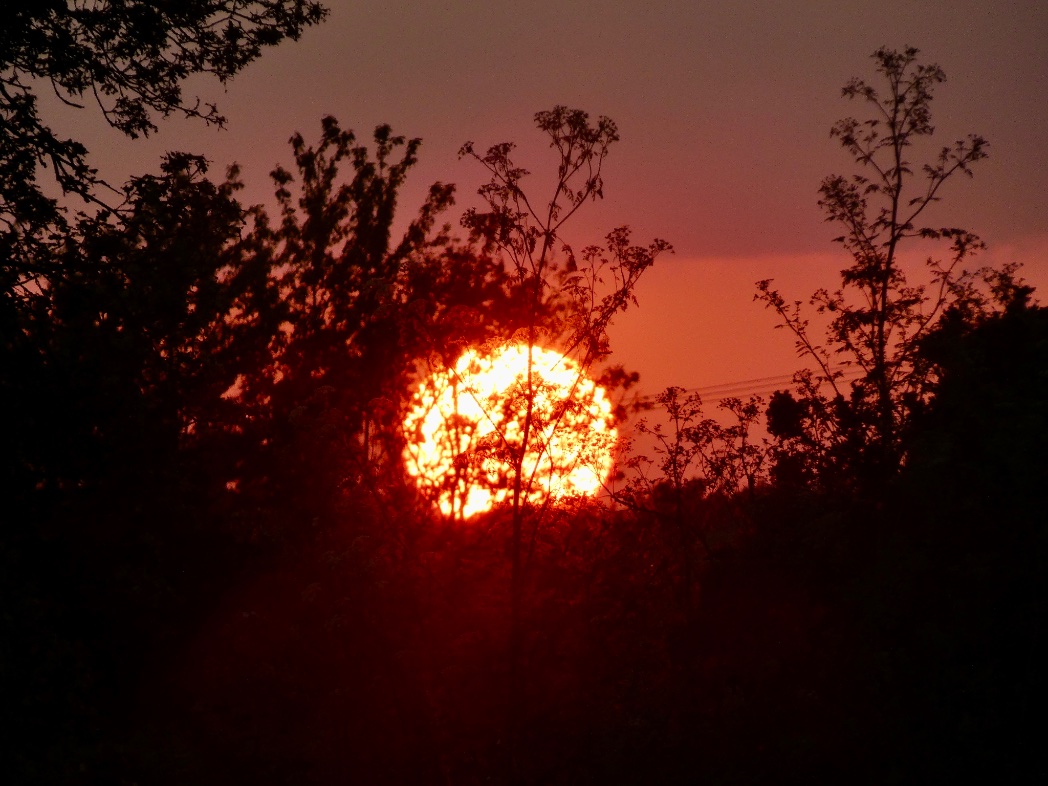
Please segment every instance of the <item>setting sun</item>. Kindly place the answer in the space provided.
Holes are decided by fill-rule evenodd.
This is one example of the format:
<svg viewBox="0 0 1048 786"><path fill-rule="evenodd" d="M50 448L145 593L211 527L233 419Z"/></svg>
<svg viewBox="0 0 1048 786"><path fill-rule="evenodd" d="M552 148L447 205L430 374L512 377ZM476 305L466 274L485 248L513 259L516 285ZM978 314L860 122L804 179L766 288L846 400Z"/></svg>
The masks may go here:
<svg viewBox="0 0 1048 786"><path fill-rule="evenodd" d="M438 370L421 383L404 424L407 437L405 459L408 472L446 516L465 519L513 498L515 462L523 444L529 397L532 403L530 427L520 464L522 497L535 504L550 498L597 494L611 465L611 453L616 438L610 402L603 388L590 379L575 362L552 351L532 346L530 356L531 380L529 396L529 353L527 344L510 344L486 353L473 349L464 353L452 368Z"/></svg>

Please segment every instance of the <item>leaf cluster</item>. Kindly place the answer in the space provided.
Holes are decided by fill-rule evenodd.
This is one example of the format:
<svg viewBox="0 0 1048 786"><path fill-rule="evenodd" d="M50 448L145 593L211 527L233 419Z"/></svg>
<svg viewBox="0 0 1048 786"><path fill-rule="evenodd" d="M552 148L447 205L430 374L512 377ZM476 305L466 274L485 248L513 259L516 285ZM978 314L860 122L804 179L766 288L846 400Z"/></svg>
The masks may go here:
<svg viewBox="0 0 1048 786"><path fill-rule="evenodd" d="M63 103L82 109L85 99L94 103L110 125L133 139L156 131L155 118L178 114L221 126L226 122L215 105L185 98L182 84L193 74L210 74L224 83L261 55L264 48L301 35L304 29L323 20L327 11L315 0L208 0L149 2L142 0L111 0L101 3L82 0L17 0L5 5L0 38L0 228L31 235L43 224L58 220L57 204L37 185L38 170L49 167L62 191L96 202L103 181L87 162L87 150L78 140L59 138L38 113L38 91L45 86Z"/></svg>

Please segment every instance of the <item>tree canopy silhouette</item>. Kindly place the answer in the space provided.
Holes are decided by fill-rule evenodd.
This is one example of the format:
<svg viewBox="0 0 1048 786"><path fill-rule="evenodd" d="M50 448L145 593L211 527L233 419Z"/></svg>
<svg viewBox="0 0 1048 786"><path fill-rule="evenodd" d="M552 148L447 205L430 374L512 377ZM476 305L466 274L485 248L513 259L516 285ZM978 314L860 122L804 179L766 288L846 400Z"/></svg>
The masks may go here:
<svg viewBox="0 0 1048 786"><path fill-rule="evenodd" d="M41 168L49 168L62 191L96 201L103 180L89 162L87 149L79 140L59 138L39 113L38 90L46 86L65 104L83 109L85 100L96 105L110 125L132 138L156 131L155 118L177 113L220 126L226 121L216 106L185 98L182 84L193 74L210 74L225 83L262 54L263 49L300 36L306 27L321 22L327 11L315 0L205 0L201 2L146 2L142 0L114 0L102 4L59 0L16 0L5 5L0 33L0 223L4 289L29 286L41 273L26 267L27 259L10 260L7 248L46 234L46 227L58 218L57 204L38 183Z"/></svg>
<svg viewBox="0 0 1048 786"><path fill-rule="evenodd" d="M919 63L917 49L893 50L881 47L873 55L881 86L855 78L842 89L843 97L862 103L867 119L846 118L836 123L830 133L854 160L858 171L849 177L834 175L822 181L820 204L829 220L844 232L836 238L852 260L840 273L840 288L817 290L809 300L817 316L829 322L824 344L816 338L798 300L791 305L767 280L759 282L757 298L779 315L781 325L794 334L799 355L816 365L795 378L801 403L790 404L787 393L778 394L771 403L770 424L780 443L784 466L810 460L809 473L820 463L828 479L836 468L888 477L896 471L905 452L901 439L913 414L927 400L934 372L919 358L918 345L949 309L984 309L992 299L981 283L1014 273L1014 269L991 271L965 267L983 244L973 232L955 227L935 227L924 223L925 213L936 202L945 183L958 175L972 175L972 166L987 156L988 142L976 134L944 147L928 162L911 160L922 139L935 133L930 114L934 88L946 79L941 67ZM912 283L905 254L908 247L924 252L930 243L946 244L945 259L935 250L926 259L927 283ZM859 368L863 375L846 390L840 383L842 366Z"/></svg>
<svg viewBox="0 0 1048 786"><path fill-rule="evenodd" d="M454 202L454 186L436 182L398 239L394 235L400 190L415 162L421 140L395 136L387 125L374 130L373 151L331 117L325 117L318 145L308 145L299 133L290 138L295 169L276 168L272 173L280 212L279 223L258 211L247 241L279 293L279 329L271 335L269 364L257 374L243 377L232 395L249 412L247 430L254 435L258 450L243 462L244 491L258 496L284 533L308 531L300 523L329 521L337 497L348 489L381 495L396 487L403 474L401 416L418 360L429 355L489 339L512 314L503 264L473 244L455 239L441 217Z"/></svg>

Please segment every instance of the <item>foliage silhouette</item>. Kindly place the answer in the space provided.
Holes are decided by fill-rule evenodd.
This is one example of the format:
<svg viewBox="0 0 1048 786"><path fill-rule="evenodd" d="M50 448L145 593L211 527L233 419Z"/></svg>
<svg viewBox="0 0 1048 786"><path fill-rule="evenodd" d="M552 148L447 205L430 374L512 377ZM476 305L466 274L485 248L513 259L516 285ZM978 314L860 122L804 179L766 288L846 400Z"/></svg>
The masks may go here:
<svg viewBox="0 0 1048 786"><path fill-rule="evenodd" d="M940 67L917 62L918 49L899 51L881 48L872 55L886 89L884 93L859 78L844 86L842 96L862 102L872 116L865 120L850 118L839 121L831 131L861 170L849 178L834 175L822 181L820 207L845 233L836 238L853 260L841 273L841 287L836 290L819 289L809 300L817 313L830 319L825 345L813 338L799 301L790 305L767 279L758 283L758 298L779 315L781 325L794 334L799 355L815 362L815 369L801 373L796 380L801 408L792 408L803 424L799 434L796 416L783 434L785 460L799 467L798 446L814 454L807 470L833 472L831 467L842 462L854 473L861 467L874 478L894 474L904 456L900 438L914 412L929 397L930 370L919 362L918 345L946 310L979 300L980 271L969 271L963 266L983 245L976 235L964 229L931 227L922 223L924 212L938 200L943 185L958 174L972 175L972 165L986 157L987 141L975 134L944 148L929 162L917 165L908 158L922 139L933 135L930 106L935 86L946 79ZM903 253L909 244L918 249L935 240L949 244L948 260L927 257L930 284L910 284ZM839 362L861 369L863 376L846 391L839 384L842 373ZM777 400L778 416L790 408L781 395Z"/></svg>
<svg viewBox="0 0 1048 786"><path fill-rule="evenodd" d="M55 206L35 185L38 168L50 166L61 188L91 200L100 181L86 161L87 150L80 142L58 138L38 115L36 90L45 81L63 103L80 108L85 95L95 102L108 123L131 138L156 131L154 116L176 113L221 126L226 122L215 106L186 101L181 84L193 74L208 73L225 83L262 54L263 47L276 45L287 38L297 39L306 27L321 22L327 11L313 0L213 0L189 4L160 4L129 0L119 0L100 5L43 0L39 2L17 2L7 9L0 39L0 154L5 174L0 186L0 221L10 229L13 218L39 217L53 211Z"/></svg>
<svg viewBox="0 0 1048 786"><path fill-rule="evenodd" d="M19 626L51 626L52 663L12 656L21 669L3 674L16 708L37 720L24 725L24 750L12 766L14 773L33 766L55 718L65 718L50 744L90 739L106 728L105 710L126 699L126 684L167 643L212 588L227 582L230 566L223 561L231 546L220 523L231 496L225 486L243 450L240 409L222 395L242 375L256 373L266 360L274 319L275 290L266 270L241 256L243 209L235 199L238 181L210 182L201 158L173 153L159 175L135 178L125 189L126 202L119 213L102 212L80 220L53 254L50 285L36 296L3 346L0 400L20 417L11 422L3 452L4 552L14 560L7 578L18 609L4 638L14 642L29 634ZM25 681L16 688L11 682L19 672ZM57 694L47 683L60 678Z"/></svg>
<svg viewBox="0 0 1048 786"><path fill-rule="evenodd" d="M347 482L382 495L401 474L403 438L399 426L417 360L437 350L485 341L511 313L502 265L492 257L450 237L450 227L436 222L453 203L454 186L436 182L399 241L392 238L399 190L416 159L421 140L394 136L387 125L375 129L374 156L333 118L326 117L318 146L307 146L299 133L291 137L296 173L278 167L272 172L282 219L276 227L260 212L248 239L260 260L271 270L280 298L281 329L272 335L272 362L261 374L243 379L237 395L250 412L259 451L244 467L244 489L256 495L285 535L329 519L332 499ZM349 175L339 172L348 163Z"/></svg>
<svg viewBox="0 0 1048 786"><path fill-rule="evenodd" d="M509 550L511 568L509 666L510 774L515 778L522 753L521 736L523 609L526 571L532 549L525 550L525 526L530 527L530 543L534 543L553 500L549 492L535 497L534 486L543 481L525 461L529 453L542 453L561 430L579 419L562 417L544 425L535 403L542 394L542 381L532 357L537 347L549 348L573 360L580 380L611 352L606 331L614 316L636 302L634 291L638 279L660 254L672 249L664 240L655 240L647 247L631 245L629 228L620 227L607 234L605 247L590 246L577 255L561 234L565 223L587 202L603 197L602 169L611 145L619 139L616 125L603 116L593 125L585 111L560 106L535 114L535 126L548 137L557 162L555 183L549 200L544 205L526 192L521 184L529 172L513 162L513 143L496 144L481 156L469 142L459 152L481 163L492 177L479 191L487 210L467 209L462 221L472 234L507 261L523 311L523 325L511 339L527 348L528 358L517 416L519 438L501 437L507 444L511 528ZM564 407L588 407L588 403L567 398ZM591 436L577 432L574 437L584 442Z"/></svg>
<svg viewBox="0 0 1048 786"><path fill-rule="evenodd" d="M503 256L513 276L516 299L522 303L522 326L512 338L530 349L538 345L548 346L574 360L581 376L609 354L607 328L614 316L636 302L633 292L639 277L658 255L672 249L665 241L657 240L646 247L631 245L629 228L621 227L608 234L606 247L589 246L577 256L561 235L562 227L586 202L603 197L602 167L611 144L619 139L614 123L604 116L591 126L587 113L561 106L535 115L536 126L550 138L550 147L557 151L557 178L549 202L537 208L520 183L530 173L513 163L511 142L494 145L481 157L468 142L459 153L479 161L491 175L491 180L478 191L488 205L485 213L472 208L463 215L463 224L490 249ZM535 479L522 470L523 449L510 450L516 457L511 473L514 534L512 552L517 560L522 523ZM520 445L529 445L535 430L533 405L536 382L529 363L520 432Z"/></svg>
<svg viewBox="0 0 1048 786"><path fill-rule="evenodd" d="M736 421L726 426L713 417L703 417L703 402L699 394L687 394L682 387L669 387L655 398L654 404L660 411L654 424L643 416L633 426L637 441L654 439L653 458L626 445L623 450L624 487L612 493L613 499L654 528L667 530L670 538L677 544L673 551L680 566L673 569L679 576L679 594L689 628L693 623L698 606L700 579L720 540L727 534L723 527L723 511L716 512L718 504L735 501L744 488L751 496L766 479L767 441L753 439L764 401L757 395L744 402L737 398L726 398L719 406Z"/></svg>
<svg viewBox="0 0 1048 786"><path fill-rule="evenodd" d="M258 372L276 326L269 271L241 255L242 208L235 199L236 175L217 185L207 179L204 159L183 154L168 155L159 175L136 177L123 191L124 204L111 208L101 203L99 178L79 141L57 137L38 112L37 90L44 84L69 105L90 94L113 126L131 137L154 130L153 117L176 112L221 124L216 109L184 101L180 86L189 75L208 72L225 81L273 45L323 18L319 4L298 2L158 4L128 0L99 4L46 1L5 4L0 38L0 401L12 416L0 460L4 506L0 543L4 608L0 680L5 697L2 769L15 782L54 782L105 779L105 751L142 673L198 619L204 599L236 574L221 522L231 502L224 483L242 450L240 411L221 395L240 376ZM72 221L38 178L49 167L60 188L95 203L96 213Z"/></svg>

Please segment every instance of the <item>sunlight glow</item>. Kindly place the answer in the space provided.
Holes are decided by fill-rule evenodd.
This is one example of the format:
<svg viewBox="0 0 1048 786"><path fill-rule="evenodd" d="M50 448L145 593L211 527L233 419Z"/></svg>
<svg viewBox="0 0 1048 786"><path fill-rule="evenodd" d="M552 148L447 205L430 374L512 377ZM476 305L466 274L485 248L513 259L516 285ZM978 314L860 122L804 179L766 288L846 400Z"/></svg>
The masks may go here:
<svg viewBox="0 0 1048 786"><path fill-rule="evenodd" d="M474 348L464 353L453 367L437 370L420 385L404 423L407 442L404 454L407 470L424 493L431 497L445 516L466 519L513 498L515 456L521 456L529 395L529 347L525 344L509 344L486 353ZM574 361L540 347L530 348L532 402L531 424L521 464L521 497L532 504L542 504L546 499L597 494L611 466L616 434L610 402L603 388L590 379Z"/></svg>

